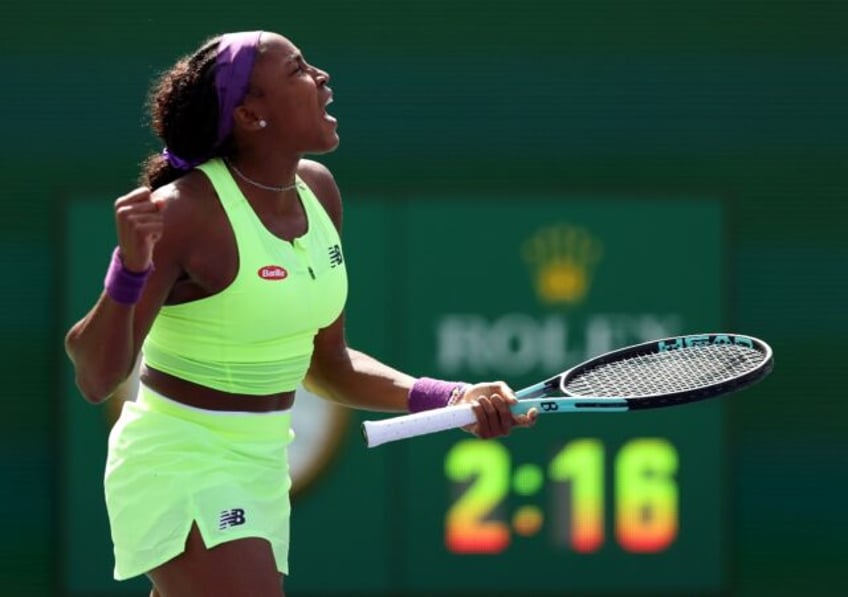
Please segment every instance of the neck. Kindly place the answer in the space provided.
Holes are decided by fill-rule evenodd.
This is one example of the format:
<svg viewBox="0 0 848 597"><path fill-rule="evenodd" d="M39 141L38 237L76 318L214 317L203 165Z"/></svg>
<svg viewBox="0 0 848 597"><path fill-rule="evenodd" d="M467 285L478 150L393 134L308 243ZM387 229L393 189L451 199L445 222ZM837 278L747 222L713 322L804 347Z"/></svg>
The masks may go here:
<svg viewBox="0 0 848 597"><path fill-rule="evenodd" d="M226 159L231 168L237 169L236 178L242 183L257 190L287 194L291 192L290 186L294 183L300 158L300 156L291 156L287 157L277 156L267 153L260 154L255 151L240 151L236 157ZM274 189L262 189L251 183L257 183Z"/></svg>

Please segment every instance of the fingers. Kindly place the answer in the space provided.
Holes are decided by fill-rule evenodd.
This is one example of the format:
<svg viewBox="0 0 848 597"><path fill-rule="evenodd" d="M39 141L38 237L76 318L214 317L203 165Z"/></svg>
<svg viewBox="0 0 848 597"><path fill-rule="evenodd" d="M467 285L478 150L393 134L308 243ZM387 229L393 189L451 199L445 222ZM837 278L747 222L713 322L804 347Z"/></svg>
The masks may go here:
<svg viewBox="0 0 848 597"><path fill-rule="evenodd" d="M513 427L532 427L535 423L538 416L538 409L532 409L526 414L512 414L511 407L519 401L513 392L505 382L495 382L488 384L480 384L470 393L477 422L465 429L484 439L509 435Z"/></svg>
<svg viewBox="0 0 848 597"><path fill-rule="evenodd" d="M115 200L115 214L118 237L122 259L125 267L132 271L143 271L149 268L152 260L153 247L162 236L163 228L163 213L164 201L160 198L152 199L150 188L140 187Z"/></svg>
<svg viewBox="0 0 848 597"><path fill-rule="evenodd" d="M116 211L122 208L134 206L144 206L149 204L151 208L155 208L155 204L151 197L151 190L147 187L138 187L132 191L118 198L115 202Z"/></svg>
<svg viewBox="0 0 848 597"><path fill-rule="evenodd" d="M514 397L509 399L495 392L490 396L483 396L478 399L473 409L477 418L477 422L475 431L478 436L485 439L509 435L511 428L517 424L517 420L509 408L515 401Z"/></svg>
<svg viewBox="0 0 848 597"><path fill-rule="evenodd" d="M521 427L527 428L531 427L535 424L538 417L539 412L537 408L532 408L525 414L515 415L515 425Z"/></svg>

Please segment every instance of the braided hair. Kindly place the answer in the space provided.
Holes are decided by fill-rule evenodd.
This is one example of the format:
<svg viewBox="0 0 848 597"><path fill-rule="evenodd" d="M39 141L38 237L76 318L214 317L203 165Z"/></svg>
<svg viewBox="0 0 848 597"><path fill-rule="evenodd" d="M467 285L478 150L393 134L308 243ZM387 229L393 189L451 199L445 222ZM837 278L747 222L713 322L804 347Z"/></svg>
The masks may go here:
<svg viewBox="0 0 848 597"><path fill-rule="evenodd" d="M218 47L221 37L217 36L208 40L193 54L180 59L171 69L159 77L152 87L147 101L153 131L170 151L186 159L210 157L214 154L225 154L227 143L215 150L218 124L218 100L215 84L215 67ZM182 176L186 172L173 167L160 152L147 157L142 166L140 184L156 189Z"/></svg>

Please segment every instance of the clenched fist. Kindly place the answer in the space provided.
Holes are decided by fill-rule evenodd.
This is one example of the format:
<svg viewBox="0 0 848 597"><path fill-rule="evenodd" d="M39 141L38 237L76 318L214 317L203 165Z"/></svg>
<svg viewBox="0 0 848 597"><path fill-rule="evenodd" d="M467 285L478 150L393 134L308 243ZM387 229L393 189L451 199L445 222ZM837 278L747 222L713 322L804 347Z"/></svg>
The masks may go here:
<svg viewBox="0 0 848 597"><path fill-rule="evenodd" d="M163 229L163 213L164 201L152 199L150 188L140 187L117 199L115 203L115 214L118 239L122 261L125 268L130 271L137 272L146 271L152 264L153 249L157 241L161 238Z"/></svg>

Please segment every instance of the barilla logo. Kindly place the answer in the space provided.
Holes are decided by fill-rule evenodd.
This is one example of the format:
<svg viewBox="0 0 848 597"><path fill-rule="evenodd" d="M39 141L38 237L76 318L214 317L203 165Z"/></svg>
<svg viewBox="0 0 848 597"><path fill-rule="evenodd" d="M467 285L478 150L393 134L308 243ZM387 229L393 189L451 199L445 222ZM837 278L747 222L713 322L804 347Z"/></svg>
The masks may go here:
<svg viewBox="0 0 848 597"><path fill-rule="evenodd" d="M283 280L288 276L288 272L280 266L274 265L267 265L260 268L257 273L260 278L267 280Z"/></svg>

